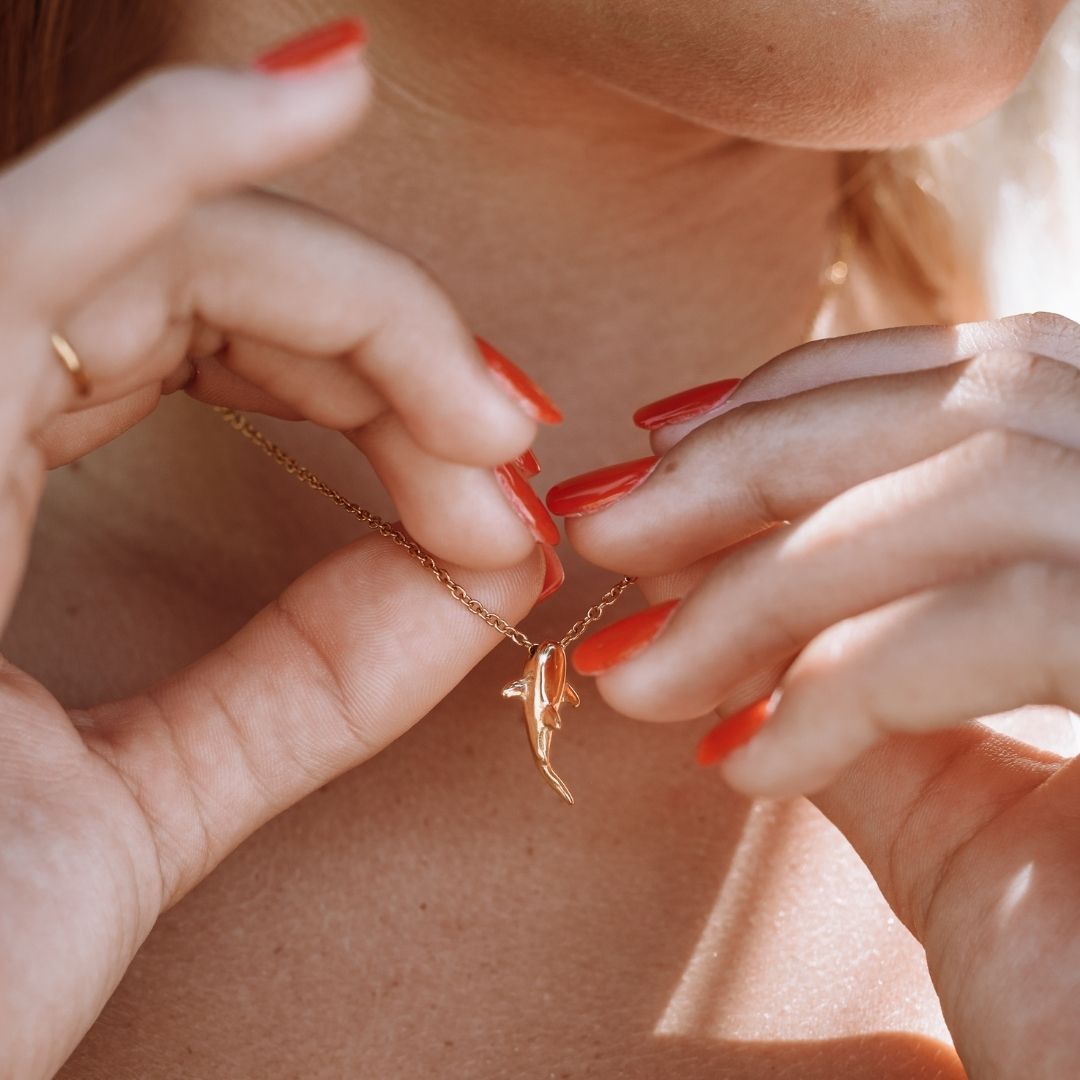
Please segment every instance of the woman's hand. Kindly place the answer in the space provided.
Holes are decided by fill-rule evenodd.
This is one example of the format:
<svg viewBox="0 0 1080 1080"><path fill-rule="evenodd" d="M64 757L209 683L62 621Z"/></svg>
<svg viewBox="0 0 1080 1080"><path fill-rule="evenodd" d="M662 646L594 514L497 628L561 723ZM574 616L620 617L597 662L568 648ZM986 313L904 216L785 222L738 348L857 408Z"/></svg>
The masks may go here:
<svg viewBox="0 0 1080 1080"><path fill-rule="evenodd" d="M0 177L3 268L0 284L0 478L0 627L6 621L22 572L47 462L67 461L118 434L152 410L161 393L182 386L204 400L314 421L342 431L371 458L414 536L444 559L473 568L453 575L507 619L521 618L540 594L547 560L535 544L545 519L526 525L512 508L493 469L527 449L538 421L556 416L518 373L481 349L438 286L418 266L334 219L245 186L324 150L354 127L371 95L355 24L338 24L298 51L310 61L302 70L240 72L187 69L151 75ZM261 823L339 773L375 754L427 712L501 639L398 548L372 535L322 561L222 647L140 697L69 713L28 675L0 662L0 1075L51 1076L95 1017L161 910L176 901ZM93 384L86 401L49 346L54 329L71 340Z"/></svg>
<svg viewBox="0 0 1080 1080"><path fill-rule="evenodd" d="M639 575L654 608L602 630L578 649L574 661L614 707L635 718L686 720L775 689L775 694L729 716L701 745L702 762L721 760L724 778L747 794L773 796L812 793L864 856L894 908L922 941L959 1051L973 1078L1069 1076L1080 1056L1075 1006L1080 950L1075 933L1080 882L1080 766L965 721L1034 704L1063 717L1080 702L1080 326L1042 312L984 324L893 329L805 345L763 367L710 412L653 431L658 460L557 486L548 500L554 510L572 513L568 535L585 557L616 572Z"/></svg>

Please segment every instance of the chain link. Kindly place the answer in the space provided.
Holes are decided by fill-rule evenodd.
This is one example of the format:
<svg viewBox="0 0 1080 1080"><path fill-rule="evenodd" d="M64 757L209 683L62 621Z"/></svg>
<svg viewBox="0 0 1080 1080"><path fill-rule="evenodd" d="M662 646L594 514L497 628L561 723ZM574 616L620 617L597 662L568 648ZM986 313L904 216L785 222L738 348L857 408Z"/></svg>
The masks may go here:
<svg viewBox="0 0 1080 1080"><path fill-rule="evenodd" d="M483 605L480 601L473 597L429 554L406 535L378 516L354 503L298 462L242 415L227 407L215 406L214 410L232 427L278 463L286 472L348 512L369 528L397 544L437 579L458 602L516 645L531 651L538 646L526 634ZM563 647L578 639L586 629L600 618L604 610L616 602L619 597L637 579L625 577L603 596L560 640Z"/></svg>
<svg viewBox="0 0 1080 1080"><path fill-rule="evenodd" d="M581 637L588 627L600 619L605 609L616 603L620 596L638 580L633 577L624 577L611 588L604 595L594 606L590 607L584 616L574 624L560 640L560 644L565 648Z"/></svg>

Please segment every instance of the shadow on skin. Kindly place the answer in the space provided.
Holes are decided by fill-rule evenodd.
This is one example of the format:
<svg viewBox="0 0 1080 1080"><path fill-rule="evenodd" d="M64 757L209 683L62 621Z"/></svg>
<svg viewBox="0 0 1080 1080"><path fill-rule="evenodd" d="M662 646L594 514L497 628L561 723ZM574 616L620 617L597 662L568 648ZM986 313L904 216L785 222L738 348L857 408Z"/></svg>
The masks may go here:
<svg viewBox="0 0 1080 1080"><path fill-rule="evenodd" d="M741 920L790 862L782 850L793 821L777 807L735 889L729 880L748 821L749 805L691 762L696 731L682 725L630 724L606 711L588 687L560 746L559 766L583 796L571 811L538 778L517 711L496 694L518 665L517 656L501 650L481 666L466 687L387 752L328 786L258 832L196 891L162 919L102 1016L61 1075L66 1080L267 1078L423 1080L653 1080L760 1080L763 1076L809 1080L960 1080L953 1052L922 1036L885 1033L814 1041L726 1041L657 1031L706 933L720 948L691 986L691 1007L680 1015L680 1029L708 1030L739 989L753 950ZM719 932L711 921L719 900L725 915Z"/></svg>
<svg viewBox="0 0 1080 1080"><path fill-rule="evenodd" d="M576 1080L594 1077L616 1080L666 1080L673 1077L706 1077L710 1080L838 1080L844 1077L871 1080L966 1080L966 1074L952 1049L926 1037L903 1033L881 1032L863 1036L820 1040L760 1042L714 1041L677 1038L658 1038L627 1048L624 1056L605 1064L602 1060L553 1065L549 1075L556 1080Z"/></svg>

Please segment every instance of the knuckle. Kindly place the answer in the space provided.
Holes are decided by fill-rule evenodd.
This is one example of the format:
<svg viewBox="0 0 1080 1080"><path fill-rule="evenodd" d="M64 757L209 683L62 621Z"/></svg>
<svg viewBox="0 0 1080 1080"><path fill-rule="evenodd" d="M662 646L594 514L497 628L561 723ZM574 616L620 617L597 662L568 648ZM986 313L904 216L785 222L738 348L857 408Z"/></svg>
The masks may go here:
<svg viewBox="0 0 1080 1080"><path fill-rule="evenodd" d="M1076 397L1080 400L1080 369L1040 353L1025 354L1017 368L1019 372L1017 391L1022 394L1041 402L1064 397Z"/></svg>
<svg viewBox="0 0 1080 1080"><path fill-rule="evenodd" d="M1061 314L1043 311L1014 315L1001 321L1016 333L1020 347L1032 352L1040 352L1044 349L1070 363L1080 364L1080 324Z"/></svg>
<svg viewBox="0 0 1080 1080"><path fill-rule="evenodd" d="M382 254L384 279L391 284L391 293L404 294L412 298L429 296L435 294L441 297L443 293L443 287L436 277L435 273L416 256L388 246Z"/></svg>
<svg viewBox="0 0 1080 1080"><path fill-rule="evenodd" d="M1035 338L1049 338L1061 340L1080 346L1080 324L1061 314L1045 311L1027 312L1008 317L1002 321L1022 331L1027 336Z"/></svg>
<svg viewBox="0 0 1080 1080"><path fill-rule="evenodd" d="M414 255L388 248L386 254L385 281L389 284L386 293L391 302L391 314L406 325L400 328L419 330L431 341L439 337L458 343L460 347L472 350L471 338L445 286L434 270Z"/></svg>
<svg viewBox="0 0 1080 1080"><path fill-rule="evenodd" d="M1005 572L1002 582L1010 608L1018 610L1025 606L1044 614L1058 614L1067 622L1075 621L1075 614L1080 604L1080 572L1074 567L1066 564L1032 559L1023 561L1012 566Z"/></svg>
<svg viewBox="0 0 1080 1080"><path fill-rule="evenodd" d="M1057 681L1058 673L1075 669L1075 656L1072 652L1073 636L1062 629L1075 625L1075 614L1080 604L1080 574L1075 567L1064 564L1031 559L1012 565L1001 573L998 580L1000 609L1012 613L1011 618L1018 620L1025 646L1033 660L1029 670L1029 682L1042 704L1068 700Z"/></svg>
<svg viewBox="0 0 1080 1080"><path fill-rule="evenodd" d="M130 88L125 103L125 123L138 136L144 133L160 142L163 130L174 128L179 119L190 114L192 97L192 77L190 73L167 69L159 69L141 77Z"/></svg>
<svg viewBox="0 0 1080 1080"><path fill-rule="evenodd" d="M962 451L969 455L971 464L985 477L1000 481L1011 479L1024 483L1045 475L1046 470L1075 465L1079 455L1065 446L1026 432L1004 427L995 427L980 432L972 436L962 444Z"/></svg>
<svg viewBox="0 0 1080 1080"><path fill-rule="evenodd" d="M383 247L374 253L378 271L380 306L377 325L373 331L397 341L423 339L428 342L446 334L447 328L458 323L452 304L433 272L414 256L391 247ZM371 258L370 248L364 248L365 257ZM367 362L375 362L370 356Z"/></svg>
<svg viewBox="0 0 1080 1080"><path fill-rule="evenodd" d="M1075 398L1080 407L1080 370L1057 359L1039 353L1017 352L981 354L967 364L962 378L963 396L967 399L991 404L998 412L1015 413L1018 406L1036 408L1052 401Z"/></svg>
<svg viewBox="0 0 1080 1080"><path fill-rule="evenodd" d="M1000 580L1006 610L1022 610L1029 605L1042 611L1056 606L1062 587L1066 585L1064 568L1053 564L1034 560L1025 560L1011 566L1002 573Z"/></svg>

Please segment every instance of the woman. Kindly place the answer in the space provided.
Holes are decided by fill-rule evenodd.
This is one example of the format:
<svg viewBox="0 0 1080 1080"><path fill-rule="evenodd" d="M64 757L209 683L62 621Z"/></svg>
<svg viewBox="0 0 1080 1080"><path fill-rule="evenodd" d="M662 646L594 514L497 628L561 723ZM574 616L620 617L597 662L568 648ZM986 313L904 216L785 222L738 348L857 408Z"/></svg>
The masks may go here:
<svg viewBox="0 0 1080 1080"><path fill-rule="evenodd" d="M355 5L371 32L318 4L187 4L171 16L53 3L10 3L8 137L14 150L136 68L172 61L3 173L4 557L5 650L3 776L3 1075L63 1076L955 1077L1066 1077L1075 1063L1076 766L967 720L1024 706L1047 739L1080 699L1074 668L1080 543L1080 335L1057 314L927 329L983 315L972 274L917 181L878 151L961 129L1003 102L1022 79L1063 3L804 5L797 16L752 4L366 0ZM621 574L640 575L641 611L623 599L574 656L583 709L565 714L557 761L578 802L566 808L537 779L503 687L524 661L490 629L402 550L291 480L194 400L315 424L258 423L350 499L393 515L493 612L531 628L558 637ZM558 531L527 485L533 435L557 414L567 421L536 444L546 478L632 463L559 483L548 502L568 519L567 582L550 546ZM333 22L271 51L318 11ZM807 793L840 831L808 803L748 798ZM520 376L477 333L528 368Z"/></svg>

